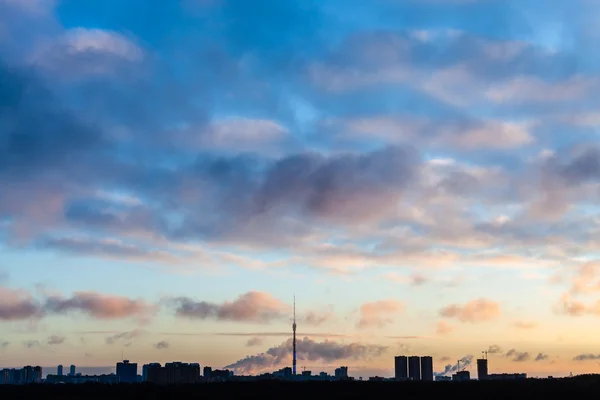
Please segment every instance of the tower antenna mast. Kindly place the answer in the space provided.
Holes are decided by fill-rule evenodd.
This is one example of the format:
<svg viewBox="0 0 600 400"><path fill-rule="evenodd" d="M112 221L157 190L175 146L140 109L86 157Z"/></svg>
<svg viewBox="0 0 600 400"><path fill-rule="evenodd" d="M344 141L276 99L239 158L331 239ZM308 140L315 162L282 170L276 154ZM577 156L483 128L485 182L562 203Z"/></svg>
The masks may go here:
<svg viewBox="0 0 600 400"><path fill-rule="evenodd" d="M293 326L292 324L293 332L293 357L292 374L296 376L296 322L295 301L295 296L294 294L293 309Z"/></svg>

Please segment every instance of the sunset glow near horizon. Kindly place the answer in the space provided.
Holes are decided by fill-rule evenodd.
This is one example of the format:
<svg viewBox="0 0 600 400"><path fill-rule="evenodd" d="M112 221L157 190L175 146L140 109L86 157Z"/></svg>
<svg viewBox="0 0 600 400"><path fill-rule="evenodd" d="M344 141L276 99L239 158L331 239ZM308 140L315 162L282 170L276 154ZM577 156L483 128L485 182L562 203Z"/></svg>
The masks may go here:
<svg viewBox="0 0 600 400"><path fill-rule="evenodd" d="M432 355L435 372L488 351L490 373L526 372L530 377L600 372L600 264L595 256L600 248L600 108L599 3L587 0L168 0L0 0L0 367L75 365L102 372L124 357L138 363L184 361L253 375L291 366L292 300L296 296L298 335L298 370L329 371L346 364L351 376L393 376L394 355Z"/></svg>

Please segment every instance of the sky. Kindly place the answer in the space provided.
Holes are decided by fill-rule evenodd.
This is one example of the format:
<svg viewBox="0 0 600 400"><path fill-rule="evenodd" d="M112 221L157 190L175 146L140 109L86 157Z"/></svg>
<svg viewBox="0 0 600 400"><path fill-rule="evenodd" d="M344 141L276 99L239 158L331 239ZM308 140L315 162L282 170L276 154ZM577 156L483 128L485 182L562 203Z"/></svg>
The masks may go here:
<svg viewBox="0 0 600 400"><path fill-rule="evenodd" d="M291 330L294 295L298 328L298 370L327 371L346 364L351 376L393 376L394 355L431 355L436 372L449 371L459 358L476 374L469 362L488 350L490 372L525 372L532 376L559 376L600 371L597 331L600 327L600 142L600 103L599 4L591 0L253 0L0 0L0 367L41 365L50 373L58 364L79 366L81 371L108 371L123 357L139 363L181 361L232 369L238 374L267 372L291 365Z"/></svg>

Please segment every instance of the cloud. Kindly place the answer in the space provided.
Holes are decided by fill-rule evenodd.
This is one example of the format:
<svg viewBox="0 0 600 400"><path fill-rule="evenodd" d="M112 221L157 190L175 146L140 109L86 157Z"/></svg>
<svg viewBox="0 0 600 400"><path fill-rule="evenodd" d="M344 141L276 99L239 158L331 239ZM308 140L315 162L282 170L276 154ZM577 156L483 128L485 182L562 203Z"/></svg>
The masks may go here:
<svg viewBox="0 0 600 400"><path fill-rule="evenodd" d="M8 288L0 287L0 320L10 321L27 319L41 316L40 315L40 306L31 296L31 295L23 291L13 290Z"/></svg>
<svg viewBox="0 0 600 400"><path fill-rule="evenodd" d="M209 333L171 332L158 332L162 335L183 336L221 336L244 337L287 337L291 336L291 331L284 332L213 332ZM340 338L351 337L352 335L348 334L323 332L315 333L309 333L301 331L297 332L297 336L331 338Z"/></svg>
<svg viewBox="0 0 600 400"><path fill-rule="evenodd" d="M264 339L260 337L253 337L247 340L246 345L248 347L258 346L263 344L264 343Z"/></svg>
<svg viewBox="0 0 600 400"><path fill-rule="evenodd" d="M554 311L559 314L567 315L573 317L579 317L585 315L589 315L600 316L600 300L592 304L586 304L580 301L574 300L569 293L565 293L554 307Z"/></svg>
<svg viewBox="0 0 600 400"><path fill-rule="evenodd" d="M4 350L8 348L10 346L10 342L6 341L1 341L0 344L0 349Z"/></svg>
<svg viewBox="0 0 600 400"><path fill-rule="evenodd" d="M314 327L320 326L333 319L334 317L333 312L329 311L320 312L308 311L298 320L299 324L303 325L316 326Z"/></svg>
<svg viewBox="0 0 600 400"><path fill-rule="evenodd" d="M589 353L590 354L582 354L578 355L573 358L574 361L581 361L596 360L600 360L600 355L597 355Z"/></svg>
<svg viewBox="0 0 600 400"><path fill-rule="evenodd" d="M517 321L513 323L513 326L519 329L523 329L527 330L536 328L538 326L537 323L533 322Z"/></svg>
<svg viewBox="0 0 600 400"><path fill-rule="evenodd" d="M452 332L454 329L451 325L444 321L438 321L436 329L436 333L439 335L446 335Z"/></svg>
<svg viewBox="0 0 600 400"><path fill-rule="evenodd" d="M130 39L116 32L99 29L89 29L79 27L67 30L61 35L52 41L37 49L33 57L34 61L37 65L47 69L56 75L69 78L81 76L100 76L117 72L123 73L127 63L140 63L144 57L144 51Z"/></svg>
<svg viewBox="0 0 600 400"><path fill-rule="evenodd" d="M26 348L30 349L32 348L41 346L40 342L36 340L26 340L28 341L24 341L23 343Z"/></svg>
<svg viewBox="0 0 600 400"><path fill-rule="evenodd" d="M227 301L221 304L212 303L203 301L199 302L183 297L175 298L167 300L169 304L175 307L176 316L194 319L204 319L213 318L219 320L267 323L275 319L290 318L290 307L267 293L251 291L241 295L233 301Z"/></svg>
<svg viewBox="0 0 600 400"><path fill-rule="evenodd" d="M364 117L344 121L330 120L322 122L326 128L336 131L336 137L340 140L370 140L374 138L383 139L388 142L399 144L408 141L425 144L436 147L451 147L469 151L480 149L505 149L521 147L532 144L535 139L530 131L535 126L531 122L489 121L472 120L465 118L454 120L433 120L429 118L404 115ZM494 140L500 137L503 140Z"/></svg>
<svg viewBox="0 0 600 400"><path fill-rule="evenodd" d="M535 359L536 363L538 361L543 361L548 360L549 356L546 354L542 353L538 353L538 354Z"/></svg>
<svg viewBox="0 0 600 400"><path fill-rule="evenodd" d="M69 298L65 298L53 296L48 298L45 305L47 312L58 314L64 314L74 311L78 311L89 315L98 319L117 319L131 317L145 317L155 312L155 307L142 300L132 300L122 296L107 295L94 292L76 292Z"/></svg>
<svg viewBox="0 0 600 400"><path fill-rule="evenodd" d="M455 318L462 322L474 323L488 321L493 319L500 315L500 307L498 303L483 298L470 301L463 305L459 305L455 304L444 307L438 312L441 316L449 318Z"/></svg>
<svg viewBox="0 0 600 400"><path fill-rule="evenodd" d="M490 354L501 354L503 353L503 349L500 346L496 345L490 345L487 351Z"/></svg>
<svg viewBox="0 0 600 400"><path fill-rule="evenodd" d="M511 361L518 362L522 362L527 361L531 359L531 357L528 352L519 352L515 349L514 348L507 351L506 355L506 358L511 358Z"/></svg>
<svg viewBox="0 0 600 400"><path fill-rule="evenodd" d="M66 341L66 337L54 335L51 335L47 340L47 344L50 345L58 345L62 344Z"/></svg>
<svg viewBox="0 0 600 400"><path fill-rule="evenodd" d="M344 344L331 341L318 342L305 338L297 341L297 359L301 361L310 362L323 362L327 363L336 361L347 360L368 360L374 357L381 356L387 350L386 346L357 343ZM290 339L278 346L270 348L265 352L256 355L248 356L224 367L234 370L236 374L250 374L259 371L279 366L281 364L290 362L292 351L292 340Z"/></svg>
<svg viewBox="0 0 600 400"><path fill-rule="evenodd" d="M168 342L163 340L155 344L154 347L159 350L161 350L169 348L169 344Z"/></svg>
<svg viewBox="0 0 600 400"><path fill-rule="evenodd" d="M175 139L201 149L213 149L232 153L236 151L247 152L257 152L263 154L269 154L278 153L284 143L290 139L288 129L274 121L262 119L241 118L237 117L214 121L205 126L194 128L186 128L177 130L171 133Z"/></svg>
<svg viewBox="0 0 600 400"><path fill-rule="evenodd" d="M127 340L131 340L136 338L144 334L143 330L135 329L131 331L122 332L114 334L105 338L105 340L106 344L110 345L114 344L119 341ZM130 343L132 342L127 342Z"/></svg>
<svg viewBox="0 0 600 400"><path fill-rule="evenodd" d="M360 317L356 327L360 329L373 327L380 328L393 322L393 316L398 314L404 311L404 304L395 300L390 299L388 300L383 300L362 304L359 309Z"/></svg>
<svg viewBox="0 0 600 400"><path fill-rule="evenodd" d="M409 284L413 286L420 286L426 284L431 280L429 278L423 275L419 274L414 274L409 276L403 275L397 273L391 272L383 275L383 279L389 281L393 281L402 284Z"/></svg>

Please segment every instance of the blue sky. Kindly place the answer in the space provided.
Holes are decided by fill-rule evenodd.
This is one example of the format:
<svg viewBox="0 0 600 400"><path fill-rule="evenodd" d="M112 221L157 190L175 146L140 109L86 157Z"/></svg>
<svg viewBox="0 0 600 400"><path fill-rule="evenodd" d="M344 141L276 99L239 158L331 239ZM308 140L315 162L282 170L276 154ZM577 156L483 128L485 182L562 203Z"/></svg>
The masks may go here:
<svg viewBox="0 0 600 400"><path fill-rule="evenodd" d="M286 0L124 0L0 0L0 354L5 366L74 364L101 369L117 362L122 351L138 363L179 360L235 369L239 374L273 370L291 364L289 337L292 297L297 295L302 357L326 370L348 364L352 375L391 376L394 354L434 355L436 371L452 361L496 346L491 369L557 376L596 370L593 335L600 317L598 248L600 156L597 133L600 122L597 14L600 8L593 1L407 0Z"/></svg>

